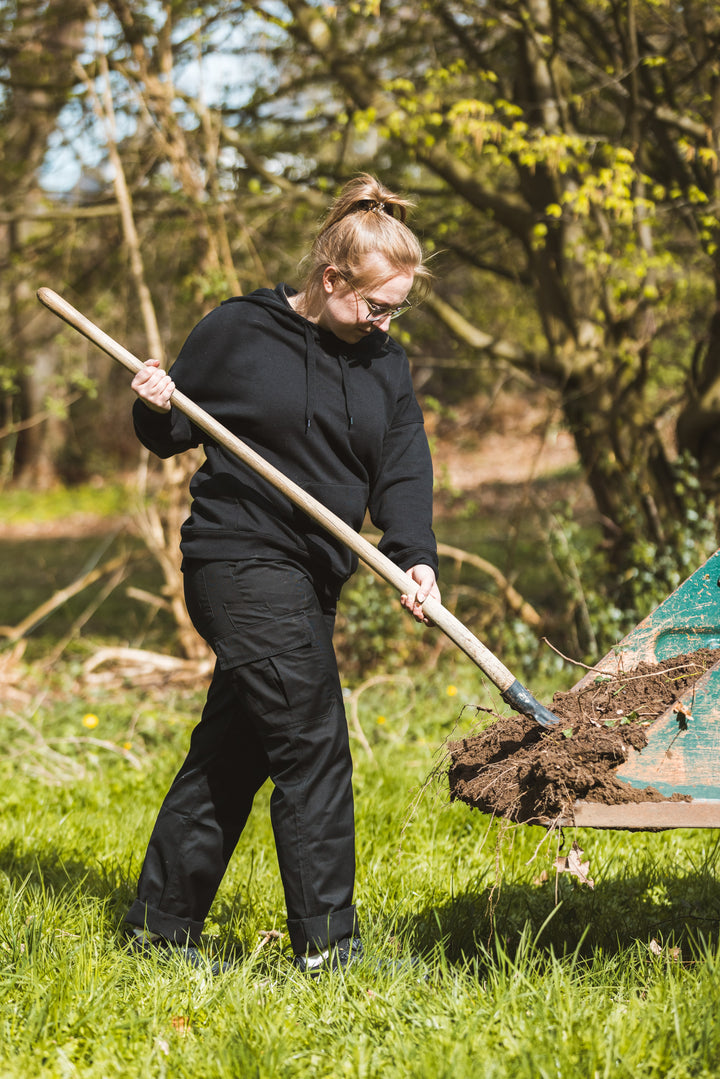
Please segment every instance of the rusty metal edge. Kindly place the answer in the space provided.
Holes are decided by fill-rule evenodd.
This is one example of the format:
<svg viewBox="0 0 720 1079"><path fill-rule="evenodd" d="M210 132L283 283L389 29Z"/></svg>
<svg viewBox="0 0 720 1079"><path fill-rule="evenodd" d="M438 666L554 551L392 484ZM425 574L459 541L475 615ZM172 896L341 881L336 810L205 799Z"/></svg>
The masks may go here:
<svg viewBox="0 0 720 1079"><path fill-rule="evenodd" d="M625 830L641 830L648 831L678 828L720 828L720 800L705 800L697 799L687 802L676 801L629 803L614 805L581 801L576 802L573 808L574 820L569 817L559 822L564 826L571 826Z"/></svg>

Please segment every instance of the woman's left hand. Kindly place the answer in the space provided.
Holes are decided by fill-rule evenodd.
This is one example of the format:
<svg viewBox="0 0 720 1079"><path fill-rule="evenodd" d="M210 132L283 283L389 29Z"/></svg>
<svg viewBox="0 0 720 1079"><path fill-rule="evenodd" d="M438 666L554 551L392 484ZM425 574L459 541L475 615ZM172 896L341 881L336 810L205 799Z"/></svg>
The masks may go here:
<svg viewBox="0 0 720 1079"><path fill-rule="evenodd" d="M418 587L414 592L410 591L401 597L401 603L413 616L419 622L429 626L435 624L422 612L422 604L429 596L440 602L440 593L433 570L430 566L419 564L408 569L406 573Z"/></svg>

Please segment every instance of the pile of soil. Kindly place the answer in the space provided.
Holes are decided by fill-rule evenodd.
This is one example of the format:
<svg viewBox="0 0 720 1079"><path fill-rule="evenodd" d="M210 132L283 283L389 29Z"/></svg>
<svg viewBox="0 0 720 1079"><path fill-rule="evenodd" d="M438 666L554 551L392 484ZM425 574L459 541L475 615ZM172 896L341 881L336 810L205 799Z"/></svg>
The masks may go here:
<svg viewBox="0 0 720 1079"><path fill-rule="evenodd" d="M562 722L551 730L524 716L514 715L500 718L480 733L449 744L448 777L451 797L485 812L520 823L551 824L559 820L573 821L573 804L580 799L611 805L644 801L689 800L685 795L674 795L668 800L654 788L637 789L617 778L615 772L628 758L630 748L641 751L648 741L648 729L720 656L720 650L704 649L692 654L676 656L654 666L643 662L629 672L613 677L605 675L590 676L576 689L555 694L551 708Z"/></svg>

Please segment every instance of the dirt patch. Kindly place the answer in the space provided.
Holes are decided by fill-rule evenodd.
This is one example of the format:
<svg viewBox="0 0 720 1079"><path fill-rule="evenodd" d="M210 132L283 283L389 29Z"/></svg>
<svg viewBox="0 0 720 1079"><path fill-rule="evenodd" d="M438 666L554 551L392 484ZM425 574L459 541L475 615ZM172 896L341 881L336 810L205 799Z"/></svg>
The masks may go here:
<svg viewBox="0 0 720 1079"><path fill-rule="evenodd" d="M481 395L455 408L452 420L439 418L430 412L425 416L425 426L433 439L433 459L439 474L453 486L464 492L483 489L487 484L524 485L558 472L563 473L578 462L577 453L571 434L562 425L560 412L541 395L529 390L522 395L505 392L489 397Z"/></svg>
<svg viewBox="0 0 720 1079"><path fill-rule="evenodd" d="M478 734L450 744L448 775L451 796L485 812L521 823L550 824L560 818L572 819L572 808L579 799L610 805L646 801L689 800L685 795L673 795L669 800L652 787L637 789L617 778L616 771L628 757L630 749L641 750L648 742L648 727L668 709L700 675L720 659L720 650L704 649L690 655L679 655L656 665L644 663L620 677L597 676L573 691L555 693L551 708L561 721L557 728L547 729L524 716L502 717Z"/></svg>

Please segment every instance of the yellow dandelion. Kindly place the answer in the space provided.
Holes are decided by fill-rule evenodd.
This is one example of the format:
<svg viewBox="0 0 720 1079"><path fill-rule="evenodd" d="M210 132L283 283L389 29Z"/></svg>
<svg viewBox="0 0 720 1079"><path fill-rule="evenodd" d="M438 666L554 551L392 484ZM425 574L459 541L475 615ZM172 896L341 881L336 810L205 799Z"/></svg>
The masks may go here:
<svg viewBox="0 0 720 1079"><path fill-rule="evenodd" d="M97 715L88 713L84 716L82 720L82 725L89 729L94 729L99 723L99 719Z"/></svg>
<svg viewBox="0 0 720 1079"><path fill-rule="evenodd" d="M377 718L377 724L382 725L386 723L386 717L383 715L379 715Z"/></svg>
<svg viewBox="0 0 720 1079"><path fill-rule="evenodd" d="M458 691L457 687L454 685L448 685L446 689L447 695L451 697L457 695Z"/></svg>
<svg viewBox="0 0 720 1079"><path fill-rule="evenodd" d="M132 749L132 743L128 741L127 741L123 743L123 748L128 751Z"/></svg>

